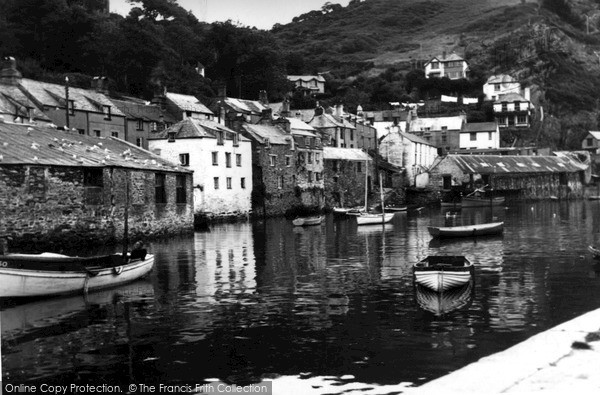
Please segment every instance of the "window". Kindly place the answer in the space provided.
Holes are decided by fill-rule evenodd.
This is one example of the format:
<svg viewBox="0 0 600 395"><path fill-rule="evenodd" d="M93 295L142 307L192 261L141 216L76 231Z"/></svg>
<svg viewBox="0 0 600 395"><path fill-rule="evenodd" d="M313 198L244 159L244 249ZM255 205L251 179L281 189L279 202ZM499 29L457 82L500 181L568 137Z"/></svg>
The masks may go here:
<svg viewBox="0 0 600 395"><path fill-rule="evenodd" d="M179 154L179 160L181 165L184 166L189 166L189 153L181 153L183 154Z"/></svg>
<svg viewBox="0 0 600 395"><path fill-rule="evenodd" d="M312 164L313 162L313 154L309 152L308 154L307 152L307 163Z"/></svg>
<svg viewBox="0 0 600 395"><path fill-rule="evenodd" d="M447 131L448 129L448 127L446 126L442 126L441 129L443 131Z"/></svg>
<svg viewBox="0 0 600 395"><path fill-rule="evenodd" d="M493 139L493 132L488 132L488 139L491 140Z"/></svg>
<svg viewBox="0 0 600 395"><path fill-rule="evenodd" d="M476 141L477 139L477 133L475 132L471 132L470 134L469 132L470 137L470 141Z"/></svg>
<svg viewBox="0 0 600 395"><path fill-rule="evenodd" d="M119 133L115 131L111 131L111 136L117 138L119 137Z"/></svg>
<svg viewBox="0 0 600 395"><path fill-rule="evenodd" d="M231 153L227 152L226 154L225 152L226 160L226 166L227 168L231 168Z"/></svg>
<svg viewBox="0 0 600 395"><path fill-rule="evenodd" d="M507 104L508 103L502 103L501 106L501 111L503 112L507 112L508 109Z"/></svg>
<svg viewBox="0 0 600 395"><path fill-rule="evenodd" d="M101 137L101 131L99 130L94 130L94 133L95 137Z"/></svg>
<svg viewBox="0 0 600 395"><path fill-rule="evenodd" d="M519 115L517 118L517 122L520 124L526 124L527 122L527 116L525 115Z"/></svg>
<svg viewBox="0 0 600 395"><path fill-rule="evenodd" d="M287 168L288 167L292 166L291 165L291 156L286 156L285 158Z"/></svg>
<svg viewBox="0 0 600 395"><path fill-rule="evenodd" d="M334 160L332 164L332 169L335 173L336 172L339 170L338 161L336 160Z"/></svg>
<svg viewBox="0 0 600 395"><path fill-rule="evenodd" d="M321 182L321 173L315 172L315 181L319 182L320 180Z"/></svg>
<svg viewBox="0 0 600 395"><path fill-rule="evenodd" d="M226 188L228 189L232 189L232 179L231 177L227 177L226 180Z"/></svg>
<svg viewBox="0 0 600 395"><path fill-rule="evenodd" d="M350 130L350 140L354 140L354 130Z"/></svg>
<svg viewBox="0 0 600 395"><path fill-rule="evenodd" d="M186 111L185 114L187 118L192 117L192 112L190 111Z"/></svg>
<svg viewBox="0 0 600 395"><path fill-rule="evenodd" d="M431 63L431 68L434 69L438 69L439 67L439 62L436 61Z"/></svg>
<svg viewBox="0 0 600 395"><path fill-rule="evenodd" d="M85 204L94 205L98 205L102 204L103 200L103 169L85 168L84 167L83 172L84 198Z"/></svg>
<svg viewBox="0 0 600 395"><path fill-rule="evenodd" d="M104 117L105 120L110 120L111 118L111 107L107 105L104 105L103 108L103 112L105 116Z"/></svg>
<svg viewBox="0 0 600 395"><path fill-rule="evenodd" d="M283 188L284 180L284 176L280 176L278 179L278 188L281 189Z"/></svg>
<svg viewBox="0 0 600 395"><path fill-rule="evenodd" d="M593 145L593 138L589 137L586 140L586 142L587 146L592 147Z"/></svg>
<svg viewBox="0 0 600 395"><path fill-rule="evenodd" d="M269 158L270 166L275 166L276 164L276 155L270 155Z"/></svg>
<svg viewBox="0 0 600 395"><path fill-rule="evenodd" d="M143 121L142 119L138 119L137 121L137 125L136 130L140 131L144 129L143 126Z"/></svg>
<svg viewBox="0 0 600 395"><path fill-rule="evenodd" d="M360 173L361 171L362 173L362 164L361 162L357 162L356 167L356 171Z"/></svg>
<svg viewBox="0 0 600 395"><path fill-rule="evenodd" d="M85 130L83 129L76 129L78 130L78 134L81 135L85 135Z"/></svg>
<svg viewBox="0 0 600 395"><path fill-rule="evenodd" d="M496 84L494 84L494 91L500 91L500 84L498 83Z"/></svg>
<svg viewBox="0 0 600 395"><path fill-rule="evenodd" d="M213 178L214 184L214 189L217 190L219 189L219 177L215 177Z"/></svg>
<svg viewBox="0 0 600 395"><path fill-rule="evenodd" d="M312 171L308 171L308 182L312 182L313 180L313 173Z"/></svg>
<svg viewBox="0 0 600 395"><path fill-rule="evenodd" d="M176 178L176 203L179 204L184 204L187 202L186 185L186 176L184 175L177 175Z"/></svg>
<svg viewBox="0 0 600 395"><path fill-rule="evenodd" d="M239 136L236 132L232 137L233 141L233 146L239 146Z"/></svg>
<svg viewBox="0 0 600 395"><path fill-rule="evenodd" d="M217 166L218 164L218 152L212 152L212 162L213 166Z"/></svg>
<svg viewBox="0 0 600 395"><path fill-rule="evenodd" d="M158 130L158 126L157 122L151 122L150 125L150 131L152 132L156 132Z"/></svg>
<svg viewBox="0 0 600 395"><path fill-rule="evenodd" d="M316 163L320 163L320 153L315 153L315 161Z"/></svg>
<svg viewBox="0 0 600 395"><path fill-rule="evenodd" d="M136 140L136 146L141 147L143 146L143 138L139 137L137 137Z"/></svg>
<svg viewBox="0 0 600 395"><path fill-rule="evenodd" d="M442 135L441 137L441 141L444 143L447 142L447 137L446 135Z"/></svg>
<svg viewBox="0 0 600 395"><path fill-rule="evenodd" d="M165 185L165 181L166 177L165 174L157 173L155 173L155 202L158 204L166 204L167 202L166 192Z"/></svg>
<svg viewBox="0 0 600 395"><path fill-rule="evenodd" d="M74 115L75 111L75 104L74 100L69 100L68 103L68 111L69 115Z"/></svg>
<svg viewBox="0 0 600 395"><path fill-rule="evenodd" d="M244 189L246 188L246 181L244 177L242 177L241 180L241 188Z"/></svg>
<svg viewBox="0 0 600 395"><path fill-rule="evenodd" d="M242 165L242 155L240 154L236 154L236 166L241 167Z"/></svg>
<svg viewBox="0 0 600 395"><path fill-rule="evenodd" d="M219 145L223 145L224 143L224 132L222 131L218 131L217 134L217 144Z"/></svg>

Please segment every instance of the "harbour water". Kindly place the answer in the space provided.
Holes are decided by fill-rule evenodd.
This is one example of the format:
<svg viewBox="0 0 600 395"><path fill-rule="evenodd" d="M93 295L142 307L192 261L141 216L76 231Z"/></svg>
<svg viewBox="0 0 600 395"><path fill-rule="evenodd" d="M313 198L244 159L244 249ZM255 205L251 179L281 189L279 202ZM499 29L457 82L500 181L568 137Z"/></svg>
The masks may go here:
<svg viewBox="0 0 600 395"><path fill-rule="evenodd" d="M215 379L239 385L283 378L289 387L324 378L334 383L367 385L374 390L398 386L416 386L458 369L485 356L507 348L553 326L600 307L600 267L587 251L588 244L600 244L600 201L551 201L513 204L506 207L465 209L446 217L447 210L428 208L396 214L392 224L358 227L354 219L329 216L323 226L294 228L290 220L280 218L248 223L214 225L210 232L150 243L147 248L156 255L156 265L149 278L128 285L83 296L57 297L23 303L3 300L0 315L3 379L18 382L118 383L143 382L182 383ZM434 254L465 255L476 264L474 284L443 303L413 287L412 263ZM426 226L477 223L495 220L505 221L505 235L475 239L432 240Z"/></svg>

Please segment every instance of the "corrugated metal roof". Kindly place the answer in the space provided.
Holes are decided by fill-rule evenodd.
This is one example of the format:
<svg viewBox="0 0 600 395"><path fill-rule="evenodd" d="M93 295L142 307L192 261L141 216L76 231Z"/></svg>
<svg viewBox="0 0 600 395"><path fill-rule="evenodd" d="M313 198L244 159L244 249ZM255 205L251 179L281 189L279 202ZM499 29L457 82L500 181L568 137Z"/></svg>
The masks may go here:
<svg viewBox="0 0 600 395"><path fill-rule="evenodd" d="M246 131L256 138L257 141L264 143L267 141L271 144L278 145L286 145L290 144L292 137L291 135L287 133L282 129L276 126L266 125L254 125L246 124L242 126Z"/></svg>
<svg viewBox="0 0 600 395"><path fill-rule="evenodd" d="M161 120L170 123L174 123L178 120L168 113L161 110L159 106L150 104L146 104L130 101L112 99L113 103L123 112L128 119L140 119L151 122L161 122ZM161 115L164 117L161 119Z"/></svg>
<svg viewBox="0 0 600 395"><path fill-rule="evenodd" d="M103 106L109 106L111 109L111 115L120 116L125 116L107 96L96 91L73 87L69 87L69 100L73 100L74 104L75 110L79 110L103 113ZM39 102L46 106L55 107L65 107L66 103L65 86L61 85L37 81L26 79L22 79L21 86Z"/></svg>
<svg viewBox="0 0 600 395"><path fill-rule="evenodd" d="M202 119L191 118L187 118L166 129L152 134L152 136L148 140L167 139L170 132L175 132L175 139L190 138L217 138L217 132L225 132L225 139L232 139L234 134L237 134L239 141L248 141L246 138L233 130L215 121Z"/></svg>
<svg viewBox="0 0 600 395"><path fill-rule="evenodd" d="M360 149L352 148L323 147L323 158L329 160L337 160L360 161L372 161L371 157L366 153Z"/></svg>
<svg viewBox="0 0 600 395"><path fill-rule="evenodd" d="M174 163L168 161L148 151L122 140L112 137L100 138L54 129L56 128L8 123L0 123L0 165L11 164L19 164L80 167L117 167L155 171L190 172Z"/></svg>
<svg viewBox="0 0 600 395"><path fill-rule="evenodd" d="M549 156L507 156L485 155L448 155L445 160L450 160L455 162L463 172L475 174L522 173L553 173L576 172L582 170L582 164L577 164L571 160L565 157Z"/></svg>
<svg viewBox="0 0 600 395"><path fill-rule="evenodd" d="M496 123L494 122L478 122L476 123L466 123L462 131L465 132L490 132L496 131L498 127Z"/></svg>
<svg viewBox="0 0 600 395"><path fill-rule="evenodd" d="M321 75L289 75L288 74L287 79L294 82L297 81L310 82L308 81L316 80L320 82L325 82L325 78Z"/></svg>
<svg viewBox="0 0 600 395"><path fill-rule="evenodd" d="M167 92L166 95L167 99L174 103L178 107L184 111L189 111L206 114L213 115L215 114L203 104L195 97L191 95L180 94L176 93Z"/></svg>

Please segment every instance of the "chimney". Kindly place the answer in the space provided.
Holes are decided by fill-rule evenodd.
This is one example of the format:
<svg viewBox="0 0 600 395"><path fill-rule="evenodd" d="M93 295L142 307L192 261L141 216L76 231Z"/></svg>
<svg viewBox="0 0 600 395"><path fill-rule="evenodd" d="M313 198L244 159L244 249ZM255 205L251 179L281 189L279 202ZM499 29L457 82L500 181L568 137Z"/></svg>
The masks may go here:
<svg viewBox="0 0 600 395"><path fill-rule="evenodd" d="M205 69L204 65L203 65L199 62L198 61L197 66L195 69L198 74L203 77L205 77Z"/></svg>
<svg viewBox="0 0 600 395"><path fill-rule="evenodd" d="M335 113L336 117L341 118L343 117L343 105L341 104L337 104L339 105L336 105Z"/></svg>
<svg viewBox="0 0 600 395"><path fill-rule="evenodd" d="M225 83L220 83L218 86L217 91L218 91L217 95L217 99L220 100L224 100L227 96L227 88Z"/></svg>
<svg viewBox="0 0 600 395"><path fill-rule="evenodd" d="M289 134L291 133L291 124L289 120L288 119L281 117L283 118L279 118L273 122L275 123L275 124L284 130Z"/></svg>
<svg viewBox="0 0 600 395"><path fill-rule="evenodd" d="M266 90L260 90L259 93L259 101L263 106L267 106L269 103L267 94Z"/></svg>
<svg viewBox="0 0 600 395"><path fill-rule="evenodd" d="M315 110L315 116L318 116L323 115L324 111L323 107L319 105L318 101Z"/></svg>
<svg viewBox="0 0 600 395"><path fill-rule="evenodd" d="M175 142L175 140L176 132L173 130L167 132L168 140L169 143L174 142Z"/></svg>
<svg viewBox="0 0 600 395"><path fill-rule="evenodd" d="M95 76L93 79L92 83L92 87L96 92L106 94L108 93L107 81L107 77L103 77Z"/></svg>
<svg viewBox="0 0 600 395"><path fill-rule="evenodd" d="M6 57L1 61L0 72L0 84L7 85L15 86L20 84L22 79L22 74L17 70L16 61L15 57Z"/></svg>
<svg viewBox="0 0 600 395"><path fill-rule="evenodd" d="M290 107L290 103L288 99L287 98L283 100L282 107L280 114L283 117L289 117L291 116Z"/></svg>
<svg viewBox="0 0 600 395"><path fill-rule="evenodd" d="M526 87L525 89L524 87L524 97L527 101L531 101L531 98L530 87Z"/></svg>
<svg viewBox="0 0 600 395"><path fill-rule="evenodd" d="M443 60L445 60L447 55L447 54L446 50L443 50L442 59Z"/></svg>
<svg viewBox="0 0 600 395"><path fill-rule="evenodd" d="M260 122L258 123L265 124L271 123L272 119L273 119L272 114L272 110L271 108L267 108L262 110Z"/></svg>
<svg viewBox="0 0 600 395"><path fill-rule="evenodd" d="M166 109L167 100L166 96L167 90L166 88L162 88L162 86L159 86L155 91L154 97L152 98L151 103L152 104L157 106L163 111L167 110Z"/></svg>

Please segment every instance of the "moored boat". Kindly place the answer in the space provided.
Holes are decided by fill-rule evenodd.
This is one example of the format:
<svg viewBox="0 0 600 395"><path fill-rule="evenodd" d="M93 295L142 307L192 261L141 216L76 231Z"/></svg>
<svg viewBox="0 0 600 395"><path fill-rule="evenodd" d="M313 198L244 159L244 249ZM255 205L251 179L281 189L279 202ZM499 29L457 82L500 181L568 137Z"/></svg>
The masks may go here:
<svg viewBox="0 0 600 395"><path fill-rule="evenodd" d="M463 285L471 281L474 271L474 266L465 256L429 256L413 265L413 273L415 283L423 286L438 292Z"/></svg>
<svg viewBox="0 0 600 395"><path fill-rule="evenodd" d="M152 270L154 263L154 255L146 254L125 260L121 254L108 255L89 257L73 257L65 255L52 253L40 254L14 254L0 255L0 297L29 297L75 293L85 293L89 290L108 288L133 281L146 275Z"/></svg>
<svg viewBox="0 0 600 395"><path fill-rule="evenodd" d="M461 226L439 227L429 226L428 229L432 237L470 237L478 236L497 235L503 233L504 222L494 222L492 223L487 223Z"/></svg>
<svg viewBox="0 0 600 395"><path fill-rule="evenodd" d="M599 249L595 247L590 245L589 247L588 245L588 250L591 252L594 259L600 259L600 249Z"/></svg>
<svg viewBox="0 0 600 395"><path fill-rule="evenodd" d="M487 198L488 197L468 196L463 196L461 203L461 207L465 208L466 207L482 207L503 205L505 202L505 197L501 196L497 197L493 197Z"/></svg>
<svg viewBox="0 0 600 395"><path fill-rule="evenodd" d="M385 211L388 212L403 212L407 211L407 206L385 206Z"/></svg>
<svg viewBox="0 0 600 395"><path fill-rule="evenodd" d="M320 225L322 222L324 217L320 216L315 216L311 217L301 217L297 218L292 221L294 226L307 226Z"/></svg>
<svg viewBox="0 0 600 395"><path fill-rule="evenodd" d="M363 213L357 216L356 215L357 224L360 225L378 224L390 222L394 216L394 213Z"/></svg>

